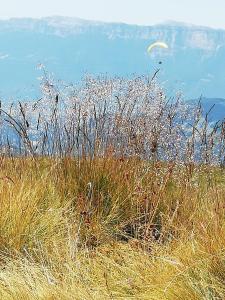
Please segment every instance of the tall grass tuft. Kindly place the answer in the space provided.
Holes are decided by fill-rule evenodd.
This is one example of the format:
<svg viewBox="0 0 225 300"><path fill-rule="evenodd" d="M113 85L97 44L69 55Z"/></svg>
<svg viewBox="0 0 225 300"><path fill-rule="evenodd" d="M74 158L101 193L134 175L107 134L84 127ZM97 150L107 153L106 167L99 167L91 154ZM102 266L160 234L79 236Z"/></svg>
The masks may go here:
<svg viewBox="0 0 225 300"><path fill-rule="evenodd" d="M188 299L221 300L225 298L225 174L224 170L225 128L224 120L213 123L208 122L210 111L204 116L201 104L190 107L178 96L169 100L154 78L138 77L129 80L118 78L87 78L78 86L59 86L45 74L41 85L42 97L36 101L1 104L0 124L0 299L13 299L142 299L161 300Z"/></svg>

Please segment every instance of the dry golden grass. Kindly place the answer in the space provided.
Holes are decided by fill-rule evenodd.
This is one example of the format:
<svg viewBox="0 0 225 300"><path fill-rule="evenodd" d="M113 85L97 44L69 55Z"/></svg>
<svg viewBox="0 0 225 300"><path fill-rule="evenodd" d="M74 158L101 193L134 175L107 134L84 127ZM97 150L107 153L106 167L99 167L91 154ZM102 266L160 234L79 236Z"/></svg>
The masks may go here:
<svg viewBox="0 0 225 300"><path fill-rule="evenodd" d="M77 299L81 300L98 299L150 299L155 300L196 299L225 299L225 178L224 169L202 166L180 166L172 163L148 162L137 159L115 159L110 155L103 158L77 160L68 158L62 159L39 158L35 160L28 158L2 158L0 174L0 256L0 299Z"/></svg>
<svg viewBox="0 0 225 300"><path fill-rule="evenodd" d="M152 78L136 77L132 79L88 78L80 85L59 87L44 73L41 98L37 101L0 105L0 299L87 300L92 299L201 300L225 300L225 179L224 165L225 125L224 120L210 124L209 112L205 114L200 102L194 107L182 102L179 96L169 100L155 80L158 70Z"/></svg>

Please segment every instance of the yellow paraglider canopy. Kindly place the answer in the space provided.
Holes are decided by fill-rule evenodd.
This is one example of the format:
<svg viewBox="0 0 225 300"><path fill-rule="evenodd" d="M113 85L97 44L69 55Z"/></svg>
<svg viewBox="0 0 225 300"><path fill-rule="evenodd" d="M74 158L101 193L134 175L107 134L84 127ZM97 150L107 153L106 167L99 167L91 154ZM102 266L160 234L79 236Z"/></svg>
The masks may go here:
<svg viewBox="0 0 225 300"><path fill-rule="evenodd" d="M154 43L150 45L149 46L147 50L149 54L150 53L152 49L156 47L159 47L167 49L170 47L164 42L159 42L159 41Z"/></svg>

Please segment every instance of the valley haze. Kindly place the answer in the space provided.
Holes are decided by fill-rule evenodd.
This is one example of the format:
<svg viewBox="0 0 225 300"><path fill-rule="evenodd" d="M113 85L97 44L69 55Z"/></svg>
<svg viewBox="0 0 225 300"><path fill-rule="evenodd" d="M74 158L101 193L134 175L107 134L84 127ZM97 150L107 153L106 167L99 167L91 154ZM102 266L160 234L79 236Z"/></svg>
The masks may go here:
<svg viewBox="0 0 225 300"><path fill-rule="evenodd" d="M187 99L196 99L202 96L208 98L225 98L225 92L224 88L225 82L225 30L185 24L172 21L152 26L130 25L123 23L109 23L85 20L77 18L55 16L37 19L29 18L16 18L0 20L0 91L2 97L13 97L36 96L39 83L37 79L42 73L36 67L41 63L45 65L48 71L53 73L56 78L71 82L79 81L86 74L96 75L103 74L123 76L130 76L134 74L152 74L160 67L159 79L168 91L169 96L180 90ZM154 50L150 56L146 50L149 44L160 39L169 45L169 50ZM163 62L160 66L158 61Z"/></svg>

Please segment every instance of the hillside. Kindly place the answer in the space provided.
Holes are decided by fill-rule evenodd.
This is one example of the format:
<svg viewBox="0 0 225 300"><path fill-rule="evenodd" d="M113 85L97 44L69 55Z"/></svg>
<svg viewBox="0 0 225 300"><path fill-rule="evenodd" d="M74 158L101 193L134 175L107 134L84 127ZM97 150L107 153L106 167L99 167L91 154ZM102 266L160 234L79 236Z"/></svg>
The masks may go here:
<svg viewBox="0 0 225 300"><path fill-rule="evenodd" d="M194 103L192 104L195 105L199 102L200 99L202 106L203 110L203 114L209 113L209 121L215 122L219 120L221 120L225 118L225 99L221 98L207 98L203 97L197 100L192 100L188 101L189 105L190 103Z"/></svg>
<svg viewBox="0 0 225 300"><path fill-rule="evenodd" d="M152 26L142 26L112 23L108 23L87 21L75 18L57 17L39 19L12 19L0 21L0 37L1 41L0 52L0 90L2 96L28 95L35 94L39 82L35 79L41 75L36 66L40 63L45 64L48 70L54 73L57 78L72 82L81 78L85 72L95 74L106 73L110 75L118 75L125 76L135 73L140 74L147 73L151 74L160 66L161 71L159 76L171 93L181 89L187 98L197 98L201 95L212 98L225 96L224 85L225 79L223 58L225 54L225 31L171 22ZM156 40L162 40L168 43L170 47L169 51L155 50L150 57L146 52L147 45ZM157 63L162 60L162 65Z"/></svg>

